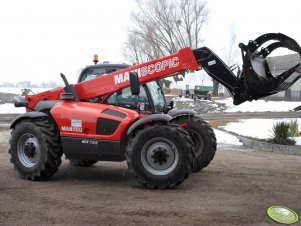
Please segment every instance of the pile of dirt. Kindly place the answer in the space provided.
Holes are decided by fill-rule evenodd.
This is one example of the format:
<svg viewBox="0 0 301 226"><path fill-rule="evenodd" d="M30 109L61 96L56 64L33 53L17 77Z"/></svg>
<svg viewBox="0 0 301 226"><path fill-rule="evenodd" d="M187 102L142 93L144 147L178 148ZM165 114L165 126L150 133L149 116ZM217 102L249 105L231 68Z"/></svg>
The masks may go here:
<svg viewBox="0 0 301 226"><path fill-rule="evenodd" d="M17 94L8 93L4 93L0 92L0 104L11 103L13 103L14 96Z"/></svg>
<svg viewBox="0 0 301 226"><path fill-rule="evenodd" d="M197 99L196 100L184 98L182 98L177 97L172 99L174 102L174 109L178 110L185 109L191 109L197 112L198 114L203 113L220 113L225 111L227 109L226 108L225 104L219 103L213 101Z"/></svg>

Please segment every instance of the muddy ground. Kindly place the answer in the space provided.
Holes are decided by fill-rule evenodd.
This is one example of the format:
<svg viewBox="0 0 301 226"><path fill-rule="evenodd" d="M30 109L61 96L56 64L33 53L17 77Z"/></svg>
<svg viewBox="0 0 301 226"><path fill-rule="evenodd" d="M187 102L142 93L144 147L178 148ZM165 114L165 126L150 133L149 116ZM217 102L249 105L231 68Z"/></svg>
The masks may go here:
<svg viewBox="0 0 301 226"><path fill-rule="evenodd" d="M142 187L137 183L127 169L126 163L110 163L100 162L89 168L72 167L64 160L57 173L50 179L46 181L36 182L21 180L9 160L8 148L9 130L3 128L0 132L0 225L157 225L279 225L266 217L266 208L272 205L283 205L291 208L301 215L301 156L286 155L253 150L242 147L219 147L215 158L209 166L201 172L192 174L183 184L173 190L149 190Z"/></svg>

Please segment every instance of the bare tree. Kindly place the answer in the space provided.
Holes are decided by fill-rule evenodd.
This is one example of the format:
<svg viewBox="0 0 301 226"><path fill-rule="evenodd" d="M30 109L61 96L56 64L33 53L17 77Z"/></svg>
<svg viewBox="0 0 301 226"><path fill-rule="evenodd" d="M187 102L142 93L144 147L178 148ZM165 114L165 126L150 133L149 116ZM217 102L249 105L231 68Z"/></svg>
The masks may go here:
<svg viewBox="0 0 301 226"><path fill-rule="evenodd" d="M232 24L230 27L229 32L230 30L230 36L228 44L228 48L225 49L225 62L228 66L232 66L232 65L237 63L239 51L238 53L238 47L237 36L234 25Z"/></svg>
<svg viewBox="0 0 301 226"><path fill-rule="evenodd" d="M237 63L239 53L238 50L237 36L234 25L232 24L230 27L229 32L230 30L230 36L228 44L224 51L224 60L226 64L227 65L233 69L236 67L231 67L232 66ZM222 88L216 80L213 80L213 96L217 96L222 89ZM239 68L238 69L239 71Z"/></svg>
<svg viewBox="0 0 301 226"><path fill-rule="evenodd" d="M133 63L139 63L156 58L175 53L181 48L188 47L197 48L203 40L201 38L200 34L202 29L207 21L208 15L208 11L206 7L206 3L202 0L136 0L138 8L137 11L132 12L131 16L133 23L133 27L129 28L128 37L123 50L124 56ZM178 76L173 78L178 81Z"/></svg>

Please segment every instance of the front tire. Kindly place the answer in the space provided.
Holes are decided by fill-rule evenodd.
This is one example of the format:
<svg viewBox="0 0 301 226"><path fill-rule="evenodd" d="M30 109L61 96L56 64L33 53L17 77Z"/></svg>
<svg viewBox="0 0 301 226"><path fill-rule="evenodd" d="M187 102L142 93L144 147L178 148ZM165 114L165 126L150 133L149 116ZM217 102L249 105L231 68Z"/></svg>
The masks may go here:
<svg viewBox="0 0 301 226"><path fill-rule="evenodd" d="M59 166L61 163L61 158L62 154L59 137L59 133L55 125L46 118L41 119L23 120L17 124L12 132L9 152L11 155L11 161L22 179L39 180L45 179L53 175L57 171Z"/></svg>
<svg viewBox="0 0 301 226"><path fill-rule="evenodd" d="M154 189L157 188L162 189L173 188L181 184L188 176L191 172L194 157L193 148L193 143L189 135L185 130L178 126L165 123L157 123L153 125L148 125L136 131L132 138L130 140L128 145L126 158L129 168L140 183L145 187Z"/></svg>
<svg viewBox="0 0 301 226"><path fill-rule="evenodd" d="M195 155L194 166L192 170L194 172L198 172L204 168L208 166L213 159L215 155L217 143L216 145L216 138L213 129L209 125L209 124L202 119L198 117L193 116L187 117L189 116L181 116L172 120L171 123L174 123L180 125L187 130L193 141L195 145Z"/></svg>

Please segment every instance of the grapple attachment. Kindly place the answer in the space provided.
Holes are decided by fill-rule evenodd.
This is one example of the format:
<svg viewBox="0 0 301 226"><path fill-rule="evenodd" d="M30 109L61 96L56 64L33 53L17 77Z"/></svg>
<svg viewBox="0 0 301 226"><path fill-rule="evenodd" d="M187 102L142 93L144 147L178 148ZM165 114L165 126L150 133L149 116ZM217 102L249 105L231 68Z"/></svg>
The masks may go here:
<svg viewBox="0 0 301 226"><path fill-rule="evenodd" d="M287 90L291 86L301 77L301 49L297 42L284 34L278 33L269 33L259 37L253 41L250 41L248 45L241 44L238 46L242 49L243 63L243 71L242 78L244 81L244 86L251 96L252 99L256 99L277 93L278 92ZM286 48L297 53L297 55L282 57L280 56L271 58L267 57L278 48ZM259 52L258 50L261 46L268 42L270 43L267 47L262 47Z"/></svg>
<svg viewBox="0 0 301 226"><path fill-rule="evenodd" d="M235 75L227 65L215 54L211 50L206 47L204 47L193 51L198 62L208 74L227 88L232 95L234 100L234 104L238 105L246 101L256 100L260 98L274 94L278 92L287 90L292 85L301 77L301 48L295 40L281 33L269 33L261 36L254 40L249 41L248 46L241 43L238 45L241 49L243 61L243 68L241 72ZM269 57L272 52L279 48L286 48L298 54L287 56ZM269 44L265 47L263 47L265 43Z"/></svg>

